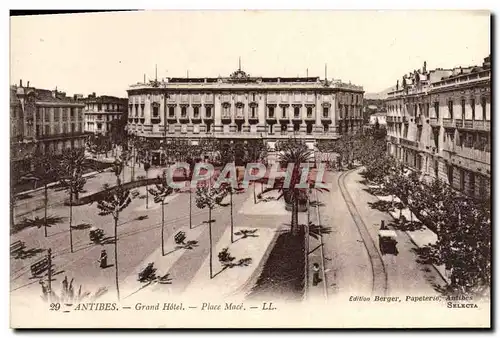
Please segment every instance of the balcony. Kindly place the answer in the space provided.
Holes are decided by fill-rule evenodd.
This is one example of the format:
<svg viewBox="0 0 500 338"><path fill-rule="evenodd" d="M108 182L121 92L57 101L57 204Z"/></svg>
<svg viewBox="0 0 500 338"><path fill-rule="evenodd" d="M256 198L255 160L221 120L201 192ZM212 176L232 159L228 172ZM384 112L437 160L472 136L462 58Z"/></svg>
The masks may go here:
<svg viewBox="0 0 500 338"><path fill-rule="evenodd" d="M443 118L442 120L442 124L444 128L455 128L454 120L450 118Z"/></svg>
<svg viewBox="0 0 500 338"><path fill-rule="evenodd" d="M183 122L187 122L189 121L189 117L187 113L181 113L181 116L179 117L179 121Z"/></svg>
<svg viewBox="0 0 500 338"><path fill-rule="evenodd" d="M439 127L439 123L438 118L434 117L430 117L432 118L429 118L429 124L433 127Z"/></svg>
<svg viewBox="0 0 500 338"><path fill-rule="evenodd" d="M471 148L463 146L453 146L453 150L449 149L442 149L451 154L452 159L455 156L460 156L460 157L475 161L484 163L489 165L491 161L491 153L487 151Z"/></svg>
<svg viewBox="0 0 500 338"><path fill-rule="evenodd" d="M402 138L400 140L400 144L404 146L411 147L411 148L418 149L419 147L419 145L417 141L413 141Z"/></svg>
<svg viewBox="0 0 500 338"><path fill-rule="evenodd" d="M192 122L201 122L201 115L198 111L198 113L193 113L192 119L191 117Z"/></svg>
<svg viewBox="0 0 500 338"><path fill-rule="evenodd" d="M154 124L159 124L161 120L159 116L152 116L151 119L151 123Z"/></svg>
<svg viewBox="0 0 500 338"><path fill-rule="evenodd" d="M66 133L61 133L44 135L40 135L36 138L39 140L45 140L62 139L66 139L77 138L86 136L85 132L70 132Z"/></svg>
<svg viewBox="0 0 500 338"><path fill-rule="evenodd" d="M283 114L280 114L279 119L281 121L287 121L289 120L288 115L286 112L283 116Z"/></svg>
<svg viewBox="0 0 500 338"><path fill-rule="evenodd" d="M276 115L277 114L272 113L268 113L266 117L267 120L270 121L275 121L277 120Z"/></svg>
<svg viewBox="0 0 500 338"><path fill-rule="evenodd" d="M294 114L293 118L291 119L294 121L302 121L302 119L300 115L301 114Z"/></svg>
<svg viewBox="0 0 500 338"><path fill-rule="evenodd" d="M463 120L455 120L456 129L457 128L458 128L462 129L464 126Z"/></svg>
<svg viewBox="0 0 500 338"><path fill-rule="evenodd" d="M167 116L167 121L170 123L176 122L177 120L177 118L174 112L174 114L170 114L170 112Z"/></svg>
<svg viewBox="0 0 500 338"><path fill-rule="evenodd" d="M489 132L490 130L490 121L473 121L473 124L474 130L487 131Z"/></svg>
<svg viewBox="0 0 500 338"><path fill-rule="evenodd" d="M306 114L306 116L305 120L308 121L315 121L315 114Z"/></svg>
<svg viewBox="0 0 500 338"><path fill-rule="evenodd" d="M244 121L245 119L244 113L242 112L237 112L235 116L235 120L240 121Z"/></svg>
<svg viewBox="0 0 500 338"><path fill-rule="evenodd" d="M331 118L330 114L326 115L322 114L321 116L321 120L328 121L332 120L331 119Z"/></svg>
<svg viewBox="0 0 500 338"><path fill-rule="evenodd" d="M227 112L226 113L222 113L221 118L221 120L227 122L231 122L232 120L231 114Z"/></svg>
<svg viewBox="0 0 500 338"><path fill-rule="evenodd" d="M259 120L259 118L257 114L252 115L251 113L248 118L249 121L255 122Z"/></svg>

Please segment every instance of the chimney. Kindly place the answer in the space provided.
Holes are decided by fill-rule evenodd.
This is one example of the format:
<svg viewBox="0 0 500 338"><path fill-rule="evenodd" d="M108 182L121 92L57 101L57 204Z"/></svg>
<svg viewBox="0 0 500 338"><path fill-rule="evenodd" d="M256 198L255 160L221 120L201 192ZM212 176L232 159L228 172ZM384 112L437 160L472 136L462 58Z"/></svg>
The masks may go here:
<svg viewBox="0 0 500 338"><path fill-rule="evenodd" d="M23 87L22 83L22 79L20 79L20 85L18 86Z"/></svg>
<svg viewBox="0 0 500 338"><path fill-rule="evenodd" d="M27 81L27 87L29 87L30 83L31 82Z"/></svg>
<svg viewBox="0 0 500 338"><path fill-rule="evenodd" d="M425 74L427 72L426 67L426 61L424 61L423 68L423 73Z"/></svg>

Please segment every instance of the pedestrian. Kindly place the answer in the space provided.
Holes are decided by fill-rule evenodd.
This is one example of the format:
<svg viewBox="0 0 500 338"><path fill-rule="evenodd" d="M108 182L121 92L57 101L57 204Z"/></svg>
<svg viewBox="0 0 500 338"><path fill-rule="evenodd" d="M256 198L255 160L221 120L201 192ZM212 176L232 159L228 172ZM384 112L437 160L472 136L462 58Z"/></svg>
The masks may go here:
<svg viewBox="0 0 500 338"><path fill-rule="evenodd" d="M319 264L318 263L314 263L313 266L313 286L316 286L321 280L319 276L320 268Z"/></svg>
<svg viewBox="0 0 500 338"><path fill-rule="evenodd" d="M106 250L103 249L101 252L100 259L97 261L100 263L100 267L104 269L105 268L107 267L107 255Z"/></svg>
<svg viewBox="0 0 500 338"><path fill-rule="evenodd" d="M380 230L388 230L388 228L385 224L385 222L383 219L381 222L381 226Z"/></svg>
<svg viewBox="0 0 500 338"><path fill-rule="evenodd" d="M64 279L62 282L62 291L63 297L67 294L68 288L68 280L66 275Z"/></svg>

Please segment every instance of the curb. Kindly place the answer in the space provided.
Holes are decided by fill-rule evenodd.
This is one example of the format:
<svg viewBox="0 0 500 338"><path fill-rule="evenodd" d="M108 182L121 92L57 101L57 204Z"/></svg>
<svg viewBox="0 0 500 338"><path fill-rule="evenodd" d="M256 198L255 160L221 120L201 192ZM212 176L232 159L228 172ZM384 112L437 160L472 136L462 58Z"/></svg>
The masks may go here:
<svg viewBox="0 0 500 338"><path fill-rule="evenodd" d="M234 291L224 296L231 296L239 294L243 294L245 298L256 283L261 274L262 274L263 268L269 257L276 243L279 236L282 232L283 228L279 227L276 231L261 259L259 263L249 278L238 288Z"/></svg>
<svg viewBox="0 0 500 338"><path fill-rule="evenodd" d="M430 264L441 278L446 284L449 284L448 280L434 264ZM418 248L422 248L422 246L418 245L408 231L401 231L404 232L413 244ZM389 212L384 212L387 214L389 214L394 221L398 221L398 219ZM371 195L377 198L377 200L382 201L384 200L378 197L380 196L375 195ZM433 231L431 230L427 228L429 231ZM367 186L364 184L363 184L363 185Z"/></svg>
<svg viewBox="0 0 500 338"><path fill-rule="evenodd" d="M23 196L23 195L32 193L40 191L44 189L44 187L43 186L38 188L21 192L15 195L17 197ZM110 168L107 168L101 171L96 171L88 173L82 175L82 177L86 177L109 171L113 169ZM47 187L49 188L58 184L60 183L58 181L48 184Z"/></svg>
<svg viewBox="0 0 500 338"><path fill-rule="evenodd" d="M441 278L446 284L450 284L449 283L447 279L435 265L436 264L430 264L438 274ZM418 248L422 248L421 246L416 243L412 237L408 232L409 231L401 231L404 232L413 244ZM398 219L393 216L389 211L388 214L394 219L392 220L398 221ZM379 200L380 200L377 195L374 196ZM431 231L430 228L429 231Z"/></svg>

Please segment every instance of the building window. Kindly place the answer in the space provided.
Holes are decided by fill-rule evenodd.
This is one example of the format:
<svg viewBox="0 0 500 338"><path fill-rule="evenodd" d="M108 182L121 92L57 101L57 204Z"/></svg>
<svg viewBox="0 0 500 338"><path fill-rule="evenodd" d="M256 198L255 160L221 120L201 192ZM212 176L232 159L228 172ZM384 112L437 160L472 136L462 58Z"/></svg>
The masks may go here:
<svg viewBox="0 0 500 338"><path fill-rule="evenodd" d="M294 116L295 118L299 118L300 112L300 108L298 107L294 107Z"/></svg>
<svg viewBox="0 0 500 338"><path fill-rule="evenodd" d="M326 134L329 130L329 126L330 125L326 124L324 126L324 131Z"/></svg>
<svg viewBox="0 0 500 338"><path fill-rule="evenodd" d="M484 120L486 120L486 108L487 102L485 97L484 96L481 100L482 113L483 119Z"/></svg>
<svg viewBox="0 0 500 338"><path fill-rule="evenodd" d="M465 99L462 99L461 102L461 109L462 119L465 120Z"/></svg>
<svg viewBox="0 0 500 338"><path fill-rule="evenodd" d="M101 123L97 123L97 129L100 131L102 127L102 124Z"/></svg>
<svg viewBox="0 0 500 338"><path fill-rule="evenodd" d="M251 108L251 117L254 118L256 117L256 109L253 105Z"/></svg>
<svg viewBox="0 0 500 338"><path fill-rule="evenodd" d="M294 126L294 131L296 132L300 131L300 125L297 123L295 123Z"/></svg>
<svg viewBox="0 0 500 338"><path fill-rule="evenodd" d="M312 117L312 107L307 107L307 117L310 118Z"/></svg>
<svg viewBox="0 0 500 338"><path fill-rule="evenodd" d="M237 125L237 130L238 132L242 132L242 124L240 123L238 124Z"/></svg>
<svg viewBox="0 0 500 338"><path fill-rule="evenodd" d="M287 131L287 125L285 124L281 124L281 132L284 133Z"/></svg>
<svg viewBox="0 0 500 338"><path fill-rule="evenodd" d="M307 123L306 132L308 134L312 134L313 125L310 123L308 125Z"/></svg>
<svg viewBox="0 0 500 338"><path fill-rule="evenodd" d="M187 114L187 108L185 107L181 107L181 117L185 118Z"/></svg>
<svg viewBox="0 0 500 338"><path fill-rule="evenodd" d="M206 107L206 117L209 118L211 117L211 107Z"/></svg>
<svg viewBox="0 0 500 338"><path fill-rule="evenodd" d="M158 118L159 114L159 108L156 104L154 107L153 105L153 112L152 117L154 118ZM143 116L142 113L141 116Z"/></svg>
<svg viewBox="0 0 500 338"><path fill-rule="evenodd" d="M45 131L44 129L44 135L50 135L50 125L45 125L44 127Z"/></svg>
<svg viewBox="0 0 500 338"><path fill-rule="evenodd" d="M329 108L327 107L323 107L323 116L324 118L328 118L329 116Z"/></svg>
<svg viewBox="0 0 500 338"><path fill-rule="evenodd" d="M73 134L76 130L75 129L75 123L71 123L71 131Z"/></svg>
<svg viewBox="0 0 500 338"><path fill-rule="evenodd" d="M169 117L174 117L175 115L175 108L173 107L169 107Z"/></svg>
<svg viewBox="0 0 500 338"><path fill-rule="evenodd" d="M436 117L437 118L439 118L439 102L434 102L434 106Z"/></svg>
<svg viewBox="0 0 500 338"><path fill-rule="evenodd" d="M269 116L270 118L274 118L274 107L272 106L270 106L268 107L269 111Z"/></svg>
<svg viewBox="0 0 500 338"><path fill-rule="evenodd" d="M448 107L450 118L454 118L453 115L453 101L451 100L449 101L448 102Z"/></svg>
<svg viewBox="0 0 500 338"><path fill-rule="evenodd" d="M194 107L193 112L193 114L194 118L198 118L199 116L199 109L198 107Z"/></svg>
<svg viewBox="0 0 500 338"><path fill-rule="evenodd" d="M254 93L252 93L252 101L255 101L256 99L256 94Z"/></svg>
<svg viewBox="0 0 500 338"><path fill-rule="evenodd" d="M471 104L470 102L471 106L472 116L472 120L475 120L475 99L471 99Z"/></svg>
<svg viewBox="0 0 500 338"><path fill-rule="evenodd" d="M286 108L284 105L282 108L282 117L285 118L286 118Z"/></svg>
<svg viewBox="0 0 500 338"><path fill-rule="evenodd" d="M143 104L141 104L141 115L139 116L144 117L144 115L145 105Z"/></svg>

